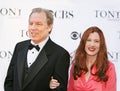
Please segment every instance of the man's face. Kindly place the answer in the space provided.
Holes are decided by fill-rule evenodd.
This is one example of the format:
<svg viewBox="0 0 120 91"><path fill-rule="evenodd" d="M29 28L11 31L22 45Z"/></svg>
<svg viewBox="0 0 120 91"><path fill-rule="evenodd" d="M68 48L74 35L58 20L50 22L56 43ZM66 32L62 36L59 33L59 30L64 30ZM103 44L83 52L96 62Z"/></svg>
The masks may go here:
<svg viewBox="0 0 120 91"><path fill-rule="evenodd" d="M29 30L29 35L32 41L37 44L38 43L39 43L44 40L45 40L48 35L49 37L49 33L51 30L51 25L48 25L47 22L47 18L45 13L43 12L39 13L34 13L30 16L29 21L28 32Z"/></svg>

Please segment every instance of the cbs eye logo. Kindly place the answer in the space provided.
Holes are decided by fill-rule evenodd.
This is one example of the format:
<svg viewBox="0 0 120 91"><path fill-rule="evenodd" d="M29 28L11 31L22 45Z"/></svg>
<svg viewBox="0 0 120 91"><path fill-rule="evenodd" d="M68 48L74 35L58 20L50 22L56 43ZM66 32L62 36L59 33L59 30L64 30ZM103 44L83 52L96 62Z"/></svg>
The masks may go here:
<svg viewBox="0 0 120 91"><path fill-rule="evenodd" d="M78 32L74 31L73 31L70 36L72 36L70 37L74 40L76 40L80 37L79 36Z"/></svg>

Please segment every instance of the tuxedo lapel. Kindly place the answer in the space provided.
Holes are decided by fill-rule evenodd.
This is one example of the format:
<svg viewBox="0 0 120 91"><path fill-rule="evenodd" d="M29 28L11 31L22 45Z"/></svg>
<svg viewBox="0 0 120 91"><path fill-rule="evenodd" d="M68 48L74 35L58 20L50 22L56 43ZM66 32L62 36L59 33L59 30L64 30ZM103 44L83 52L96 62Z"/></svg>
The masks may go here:
<svg viewBox="0 0 120 91"><path fill-rule="evenodd" d="M46 63L48 60L48 58L47 57L44 49L42 49L36 60L32 65L29 72L28 76L25 80L24 83L23 88L28 85L29 81L30 83L31 81L37 74Z"/></svg>
<svg viewBox="0 0 120 91"><path fill-rule="evenodd" d="M22 88L22 84L23 82L22 83L23 79L24 74L23 76L24 70L24 64L27 59L27 54L28 48L27 47L24 49L19 53L18 52L17 63L17 67L18 71L17 69L18 75L18 79L20 88Z"/></svg>

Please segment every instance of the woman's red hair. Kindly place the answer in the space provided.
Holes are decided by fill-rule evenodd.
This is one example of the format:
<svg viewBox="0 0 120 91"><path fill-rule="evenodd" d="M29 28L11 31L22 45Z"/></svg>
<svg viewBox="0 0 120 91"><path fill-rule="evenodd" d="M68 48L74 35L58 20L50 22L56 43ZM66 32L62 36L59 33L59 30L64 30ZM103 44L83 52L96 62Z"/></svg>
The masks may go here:
<svg viewBox="0 0 120 91"><path fill-rule="evenodd" d="M94 32L97 32L99 34L100 38L100 49L97 55L97 57L96 61L94 65L96 65L96 72L94 75L92 72L92 75L97 76L96 82L97 81L104 81L104 82L108 80L108 78L106 74L106 72L108 68L108 61L107 50L104 36L102 30L95 26L92 27L88 28L84 33L82 37L79 45L76 51L75 57L74 60L75 61L74 65L73 76L75 80L79 77L81 76L82 72L86 72L84 73L88 72L88 69L86 65L86 55L85 48L86 40L87 40L89 35ZM92 70L92 67L91 68Z"/></svg>

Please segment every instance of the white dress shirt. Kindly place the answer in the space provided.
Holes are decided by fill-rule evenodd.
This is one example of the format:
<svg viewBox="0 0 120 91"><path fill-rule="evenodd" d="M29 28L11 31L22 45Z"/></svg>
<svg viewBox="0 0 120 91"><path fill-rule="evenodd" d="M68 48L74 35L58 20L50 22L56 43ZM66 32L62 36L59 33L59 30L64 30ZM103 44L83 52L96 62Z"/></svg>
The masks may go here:
<svg viewBox="0 0 120 91"><path fill-rule="evenodd" d="M27 57L27 64L29 68L32 64L33 64L37 57L40 52L48 40L49 38L48 36L45 40L38 44L36 44L32 41L30 42L34 45L39 45L40 49L38 52L35 48L34 48L30 50L28 50Z"/></svg>

